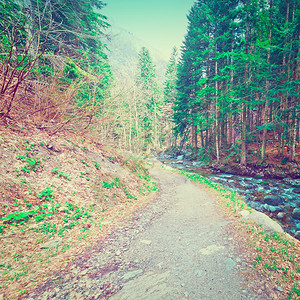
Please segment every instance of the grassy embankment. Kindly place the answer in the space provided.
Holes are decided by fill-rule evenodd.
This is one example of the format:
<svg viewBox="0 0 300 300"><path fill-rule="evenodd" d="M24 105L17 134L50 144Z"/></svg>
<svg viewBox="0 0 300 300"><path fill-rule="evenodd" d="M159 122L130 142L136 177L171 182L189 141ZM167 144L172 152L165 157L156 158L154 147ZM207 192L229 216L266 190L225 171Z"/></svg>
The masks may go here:
<svg viewBox="0 0 300 300"><path fill-rule="evenodd" d="M248 270L245 274L251 280L254 290L260 294L263 289L267 290L270 294L271 299L300 299L300 242L286 234L266 234L261 227L261 226L251 221L241 219L239 213L243 210L252 210L238 193L229 191L222 185L213 183L208 179L200 175L185 171L173 171L185 176L211 192L217 197L221 207L225 210L225 214L232 220L233 227L231 233L235 238L235 243L241 250L248 265ZM257 277L252 275L257 273Z"/></svg>
<svg viewBox="0 0 300 300"><path fill-rule="evenodd" d="M6 129L0 131L0 245L0 297L7 299L15 298L26 293L53 274L61 270L66 270L72 261L106 236L114 227L128 219L133 212L141 207L154 195L153 191L157 190L157 186L151 179L147 171L140 160L119 154L115 151L80 135L76 135L65 132L60 135L50 136L38 130L30 131L23 129L16 131Z"/></svg>

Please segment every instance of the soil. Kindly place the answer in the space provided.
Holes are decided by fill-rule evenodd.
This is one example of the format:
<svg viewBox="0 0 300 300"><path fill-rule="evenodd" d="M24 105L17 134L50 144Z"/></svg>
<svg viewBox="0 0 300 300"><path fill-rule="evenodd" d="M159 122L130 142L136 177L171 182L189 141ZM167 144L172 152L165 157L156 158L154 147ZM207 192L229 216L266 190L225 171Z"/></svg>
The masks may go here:
<svg viewBox="0 0 300 300"><path fill-rule="evenodd" d="M119 223L154 197L156 185L151 180L140 159L102 145L91 135L74 134L66 132L52 136L41 130L30 131L18 129L0 128L0 288L0 299L15 299L33 289L46 280L59 270L66 268L77 255L81 256L91 244L97 242L113 229L115 223Z"/></svg>
<svg viewBox="0 0 300 300"><path fill-rule="evenodd" d="M208 167L214 172L228 173L231 174L243 176L247 176L259 178L282 179L286 178L290 178L295 179L300 178L300 169L299 162L290 163L284 166L280 164L272 163L274 164L268 163L270 164L261 165L257 163L248 163L246 167L237 163L229 162L231 163L215 163Z"/></svg>
<svg viewBox="0 0 300 300"><path fill-rule="evenodd" d="M257 273L245 255L238 239L238 235L233 233L233 224L234 220L225 216L218 205L217 197L208 191L191 182L187 178L159 169L152 168L151 174L159 182L160 192L158 198L143 209L135 213L125 224L115 231L104 241L98 244L83 257L78 258L67 270L59 272L47 282L29 295L24 295L23 299L119 299L190 299L286 299L286 295L281 294L268 280Z"/></svg>
<svg viewBox="0 0 300 300"><path fill-rule="evenodd" d="M275 139L272 132L269 132L267 136L267 142L264 161L261 158L261 151L259 143L247 143L247 165L243 167L240 163L240 154L231 152L231 150L225 147L220 148L220 160L218 163L215 155L211 155L208 162L205 167L213 172L217 172L226 173L243 176L248 176L262 178L272 178L277 179L290 178L295 179L300 178L300 143L297 143L295 150L295 155L294 160L290 159L291 146L285 146L282 152L278 153L279 141ZM199 159L196 154L195 157L188 155L189 156L184 155L185 159L191 159L198 161ZM184 150L182 154L181 152L169 153L175 156L184 154ZM167 154L170 151L166 151Z"/></svg>

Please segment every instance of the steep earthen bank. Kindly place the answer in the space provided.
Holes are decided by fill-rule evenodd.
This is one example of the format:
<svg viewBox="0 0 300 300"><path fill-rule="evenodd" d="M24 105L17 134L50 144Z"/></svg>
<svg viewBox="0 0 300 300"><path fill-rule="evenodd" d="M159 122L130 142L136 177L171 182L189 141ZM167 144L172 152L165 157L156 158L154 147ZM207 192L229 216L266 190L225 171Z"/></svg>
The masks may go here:
<svg viewBox="0 0 300 300"><path fill-rule="evenodd" d="M97 137L89 136L85 134L65 132L51 136L44 131L35 129L29 131L23 128L0 128L0 197L1 201L0 222L0 299L16 298L34 288L38 283L46 280L58 270L66 269L75 257L85 254L86 249L97 241L101 240L119 223L129 218L130 214L144 205L156 193L150 193L157 189L156 184L152 182L147 170L143 167L140 160L123 153L119 153L115 150L98 142Z"/></svg>
<svg viewBox="0 0 300 300"><path fill-rule="evenodd" d="M259 178L281 179L288 178L296 179L300 178L300 164L295 162L293 163L288 163L284 166L270 163L266 165L253 164L249 163L245 166L237 163L224 164L220 163L215 163L207 165L205 167L215 172L219 172L226 173L243 176L249 176Z"/></svg>

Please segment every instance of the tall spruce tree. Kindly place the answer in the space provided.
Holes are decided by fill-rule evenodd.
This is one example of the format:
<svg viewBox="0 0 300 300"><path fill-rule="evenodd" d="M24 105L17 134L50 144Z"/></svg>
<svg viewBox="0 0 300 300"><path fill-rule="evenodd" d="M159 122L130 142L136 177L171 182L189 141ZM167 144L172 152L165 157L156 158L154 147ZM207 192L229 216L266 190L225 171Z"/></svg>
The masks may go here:
<svg viewBox="0 0 300 300"><path fill-rule="evenodd" d="M176 85L177 79L178 59L178 51L176 47L174 47L172 51L172 53L168 63L167 68L165 75L166 79L164 83L164 101L168 103L174 103L177 94Z"/></svg>
<svg viewBox="0 0 300 300"><path fill-rule="evenodd" d="M200 61L197 60L198 55L196 54L203 50L201 46L201 33L199 30L200 26L199 25L202 20L200 16L201 12L200 12L198 3L195 3L188 16L188 28L182 51L181 60L178 69L177 92L177 97L174 108L174 117L175 127L174 129L175 135L179 135L183 136L183 142L188 135L192 127L196 125L193 121L192 115L195 109L194 102L196 101L198 88L197 84L201 77L201 71L198 64Z"/></svg>
<svg viewBox="0 0 300 300"><path fill-rule="evenodd" d="M176 141L173 137L172 131L173 123L171 120L172 118L174 102L175 102L177 95L177 88L176 90L177 85L178 65L178 51L175 46L172 51L170 59L169 59L165 75L166 79L164 83L164 91L163 89L164 97L164 102L161 109L163 114L162 115L163 117L161 121L163 130L162 133L162 137L163 141L168 140L169 147L176 145Z"/></svg>
<svg viewBox="0 0 300 300"><path fill-rule="evenodd" d="M199 144L197 136L200 132L202 153L218 160L222 157L226 159L232 158L243 165L247 164L248 143L260 143L262 163L265 158L266 148L270 139L279 139L278 153L282 155L285 149L289 150L289 156L291 160L295 158L296 145L299 138L299 98L299 62L298 58L299 48L299 2L291 0L282 1L278 0L241 0L219 1L198 0L192 8L188 16L189 25L185 39L180 63L177 87L178 91L174 109L175 134L179 133L187 138L195 150Z"/></svg>
<svg viewBox="0 0 300 300"><path fill-rule="evenodd" d="M138 88L142 91L140 98L140 107L139 112L141 120L141 127L140 132L144 150L149 151L151 147L157 148L159 143L158 120L158 115L160 103L160 93L156 78L155 70L155 66L152 61L149 50L143 46L138 55L139 59L137 69L138 67L138 72L136 80Z"/></svg>

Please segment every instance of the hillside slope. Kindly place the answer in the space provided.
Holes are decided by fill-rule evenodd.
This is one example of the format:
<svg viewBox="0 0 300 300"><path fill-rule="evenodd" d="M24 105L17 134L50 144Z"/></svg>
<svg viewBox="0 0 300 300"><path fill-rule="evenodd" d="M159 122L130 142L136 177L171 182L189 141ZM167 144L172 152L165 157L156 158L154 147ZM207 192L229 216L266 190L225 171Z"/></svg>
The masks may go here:
<svg viewBox="0 0 300 300"><path fill-rule="evenodd" d="M38 130L27 131L23 129L14 130L2 129L0 133L0 197L1 201L0 224L1 253L0 258L0 296L9 297L23 294L55 272L66 267L78 253L84 253L85 249L109 233L115 224L128 219L131 213L142 206L150 199L149 194L157 189L156 183L152 182L147 171L136 159L132 159L105 147L89 138L68 133L52 136Z"/></svg>

